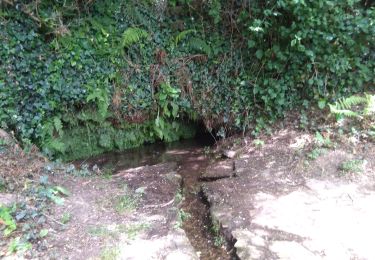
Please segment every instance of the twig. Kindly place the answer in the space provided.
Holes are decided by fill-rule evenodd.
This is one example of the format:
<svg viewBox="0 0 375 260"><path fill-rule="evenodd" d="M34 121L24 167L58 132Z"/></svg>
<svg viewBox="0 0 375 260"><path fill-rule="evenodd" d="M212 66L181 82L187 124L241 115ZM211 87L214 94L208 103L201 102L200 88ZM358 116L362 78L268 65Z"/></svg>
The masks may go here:
<svg viewBox="0 0 375 260"><path fill-rule="evenodd" d="M173 198L172 200L166 203L162 204L152 205L148 205L142 207L144 208L152 208L161 207L165 207L173 203L175 199Z"/></svg>

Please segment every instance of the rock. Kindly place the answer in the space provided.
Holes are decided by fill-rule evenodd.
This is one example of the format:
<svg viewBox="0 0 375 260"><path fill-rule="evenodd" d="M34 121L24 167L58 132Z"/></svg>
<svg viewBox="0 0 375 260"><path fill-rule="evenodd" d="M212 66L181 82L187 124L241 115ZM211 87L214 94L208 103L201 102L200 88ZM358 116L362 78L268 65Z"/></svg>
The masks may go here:
<svg viewBox="0 0 375 260"><path fill-rule="evenodd" d="M4 194L0 193L0 206L9 206L17 201L17 196L14 194L10 194L6 193Z"/></svg>
<svg viewBox="0 0 375 260"><path fill-rule="evenodd" d="M237 154L237 152L232 150L225 150L222 152L222 156L226 158L233 159Z"/></svg>
<svg viewBox="0 0 375 260"><path fill-rule="evenodd" d="M234 161L232 160L226 160L222 161L216 162L207 168L205 172L201 177L201 179L215 179L226 178L235 176L235 170Z"/></svg>

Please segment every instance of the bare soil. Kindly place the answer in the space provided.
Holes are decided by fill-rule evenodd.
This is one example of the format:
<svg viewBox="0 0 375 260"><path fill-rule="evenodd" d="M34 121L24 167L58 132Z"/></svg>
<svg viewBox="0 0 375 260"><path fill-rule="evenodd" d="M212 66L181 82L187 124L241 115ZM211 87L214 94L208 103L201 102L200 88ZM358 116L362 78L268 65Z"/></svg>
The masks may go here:
<svg viewBox="0 0 375 260"><path fill-rule="evenodd" d="M10 254L8 249L13 236L7 238L1 246L2 257L10 259L17 257L33 259L199 259L229 259L224 243L214 245L215 236L210 229L209 209L200 199L198 195L200 190L199 179L210 159L204 155L203 147L189 141L167 147L161 145L132 150L119 154L108 154L76 163L77 167L87 163L89 169L94 169L95 173L82 177L82 171L64 171L66 166L51 170L47 160L40 156L34 156L33 153L17 156L9 146L4 154L2 167L10 165L7 171L3 171L3 176L9 177L8 172L19 170L17 178L7 181L5 193L0 194L1 205L9 205L13 202L21 202L29 198L12 195L22 193L22 187L29 177L36 181L47 174L50 185L63 187L70 192L64 199L64 204L59 206L51 202L43 214L47 218L43 228L49 230L46 237L35 240L32 250L16 254ZM12 183L20 183L17 187L9 189Z"/></svg>
<svg viewBox="0 0 375 260"><path fill-rule="evenodd" d="M228 238L236 240L235 248L240 259L374 259L375 251L368 241L375 231L375 224L373 220L375 213L371 205L375 200L375 144L367 141L358 141L354 144L344 137L331 140L329 146L317 145L315 135L289 128L285 128L268 137L263 136L264 145L256 145L249 140L247 145L241 146L241 154L234 160L235 170L234 177L216 180L203 184L203 191L209 202L212 217L218 221Z"/></svg>
<svg viewBox="0 0 375 260"><path fill-rule="evenodd" d="M197 144L186 142L168 146L160 144L119 153L111 153L75 163L79 168L86 164L95 174L84 176L77 171L69 172L64 168L46 171L49 162L35 150L26 154L6 132L0 132L11 144L0 147L0 175L4 188L0 192L0 205L9 205L14 202L28 201L33 205L38 205L23 192L29 183L37 183L40 178L48 174L50 184L66 188L70 194L64 197L64 205L58 206L51 202L43 214L47 221L41 226L48 231L48 235L33 241L33 249L23 254L9 254L9 244L11 239L21 234L24 223L9 237L1 237L0 257L11 259L19 257L33 259L268 259L375 259L375 252L372 245L372 237L375 232L375 211L373 205L375 198L375 143L342 135L330 135L330 131L320 130L327 143L319 143L314 133L298 130L293 123L286 121L271 135L261 135L256 142L250 137L234 137L221 141L215 154L222 153L231 157L227 159L208 156L208 150Z"/></svg>

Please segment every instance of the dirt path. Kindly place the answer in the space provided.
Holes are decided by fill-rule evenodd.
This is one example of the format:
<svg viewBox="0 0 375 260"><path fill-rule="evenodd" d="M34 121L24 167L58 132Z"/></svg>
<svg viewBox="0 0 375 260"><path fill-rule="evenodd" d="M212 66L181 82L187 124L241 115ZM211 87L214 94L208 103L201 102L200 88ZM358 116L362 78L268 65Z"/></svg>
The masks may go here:
<svg viewBox="0 0 375 260"><path fill-rule="evenodd" d="M313 146L314 136L289 130L284 130L267 139L261 148L248 147L238 159L220 163L215 171L205 173L213 178L217 172L219 178L225 172L232 172L229 166L226 171L224 165L234 165L234 177L220 179L204 184L203 190L211 206L211 214L226 232L228 238L236 240L235 246L238 256L243 259L375 259L375 251L372 240L375 229L375 146L372 142L351 146L344 142L327 148Z"/></svg>

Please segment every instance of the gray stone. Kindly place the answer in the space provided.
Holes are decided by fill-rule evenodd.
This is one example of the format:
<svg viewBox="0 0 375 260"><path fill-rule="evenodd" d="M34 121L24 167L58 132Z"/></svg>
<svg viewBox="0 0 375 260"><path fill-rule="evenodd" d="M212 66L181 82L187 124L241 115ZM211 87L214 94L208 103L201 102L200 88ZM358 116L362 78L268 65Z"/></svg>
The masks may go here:
<svg viewBox="0 0 375 260"><path fill-rule="evenodd" d="M9 206L14 203L17 202L17 196L15 194L1 193L0 194L0 205L7 206Z"/></svg>
<svg viewBox="0 0 375 260"><path fill-rule="evenodd" d="M223 156L227 158L233 159L237 154L237 152L232 150L224 150L222 153Z"/></svg>

